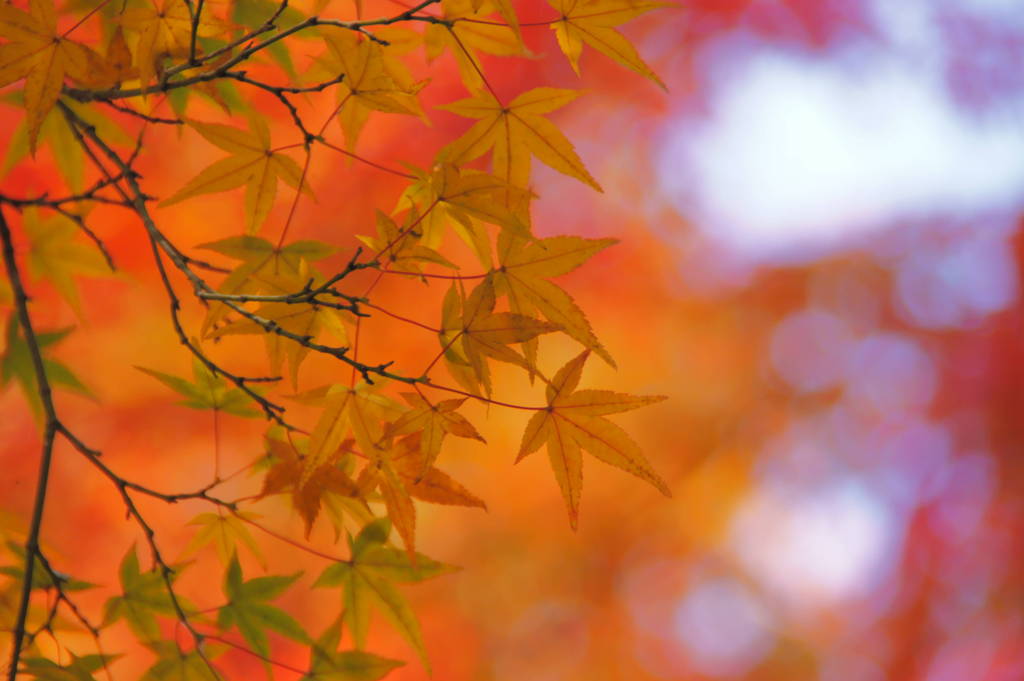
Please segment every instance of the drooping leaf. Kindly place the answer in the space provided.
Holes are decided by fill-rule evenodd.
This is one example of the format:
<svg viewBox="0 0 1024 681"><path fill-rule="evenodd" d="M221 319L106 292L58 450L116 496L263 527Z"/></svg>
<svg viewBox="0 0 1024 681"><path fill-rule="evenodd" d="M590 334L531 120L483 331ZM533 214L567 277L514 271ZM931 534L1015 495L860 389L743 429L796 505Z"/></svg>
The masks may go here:
<svg viewBox="0 0 1024 681"><path fill-rule="evenodd" d="M300 277L309 270L303 268L303 261L311 262L323 259L335 253L337 249L322 242L310 240L295 241L285 246L276 246L264 239L249 234L201 244L196 247L215 252L241 262L237 265L218 287L218 292L233 295L265 293L284 276ZM230 308L222 302L213 301L202 326L204 336L230 312Z"/></svg>
<svg viewBox="0 0 1024 681"><path fill-rule="evenodd" d="M538 311L567 334L598 354L603 359L615 367L612 357L598 340L584 314L569 294L548 279L571 272L598 252L617 242L613 239L585 239L580 237L560 236L531 242L503 233L498 236L497 251L499 266L490 274L496 294L506 296L511 310L521 315L532 316ZM534 363L536 358L536 342L530 341L524 343L524 353L530 363Z"/></svg>
<svg viewBox="0 0 1024 681"><path fill-rule="evenodd" d="M500 56L523 55L524 49L517 31L507 26L497 25L487 17L497 9L489 2L474 0L441 0L442 22L428 24L424 36L427 58L432 61L445 51L450 50L458 65L461 78L468 89L475 91L484 88L483 66L477 52ZM498 3L505 13L512 8L506 3Z"/></svg>
<svg viewBox="0 0 1024 681"><path fill-rule="evenodd" d="M207 545L212 544L221 562L226 565L237 552L238 544L243 545L265 568L265 560L243 519L254 519L260 517L254 514L240 511L233 514L208 512L199 514L187 524L200 527L182 553L182 557L187 557L197 552Z"/></svg>
<svg viewBox="0 0 1024 681"><path fill-rule="evenodd" d="M338 465L347 448L343 444L308 475L303 476L306 464L291 443L267 436L266 441L269 453L274 457L275 463L265 476L259 497L288 491L292 493L293 505L303 520L307 539L319 513L323 499L326 495L333 494L349 498L362 506L366 506L355 483Z"/></svg>
<svg viewBox="0 0 1024 681"><path fill-rule="evenodd" d="M124 618L137 636L144 641L156 641L162 638L156 615L172 615L175 611L162 574L157 569L141 573L135 547L131 546L120 564L119 574L122 595L112 597L105 603L103 625L105 626ZM176 572L171 575L172 582L178 576Z"/></svg>
<svg viewBox="0 0 1024 681"><path fill-rule="evenodd" d="M238 388L230 387L223 377L214 375L199 359L194 357L192 365L193 373L193 382L172 375L138 366L135 368L153 377L185 398L180 404L195 409L211 409L238 416L256 418L261 417L262 413L252 408L252 399Z"/></svg>
<svg viewBox="0 0 1024 681"><path fill-rule="evenodd" d="M20 329L16 314L12 313L8 318L6 333L6 347L0 358L0 387L5 386L13 379L17 381L37 420L42 419L43 407L39 395L36 375L29 348ZM60 387L90 398L95 397L69 368L62 363L46 357L46 349L62 340L71 332L71 327L54 331L37 331L36 339L43 356L43 365L49 381L53 386Z"/></svg>
<svg viewBox="0 0 1024 681"><path fill-rule="evenodd" d="M671 496L667 484L654 470L634 441L619 427L602 416L631 410L664 400L664 396L636 396L603 390L576 390L589 351L585 351L560 369L546 389L548 407L539 411L528 421L516 462L546 444L550 462L567 507L571 526L576 530L582 481L582 450L653 485L666 496Z"/></svg>
<svg viewBox="0 0 1024 681"><path fill-rule="evenodd" d="M421 433L420 446L423 454L424 464L423 474L432 466L439 453L444 436L448 434L486 442L473 425L463 416L455 411L464 403L466 398L443 400L436 403L431 402L419 393L401 393L402 398L413 407L413 410L405 413L389 427L388 434L405 435L417 432Z"/></svg>
<svg viewBox="0 0 1024 681"><path fill-rule="evenodd" d="M586 169L571 143L557 127L542 115L561 108L578 97L580 93L576 91L544 87L539 87L520 94L509 103L500 102L490 91L482 91L469 98L440 107L462 116L479 120L466 133L443 150L440 156L454 165L462 165L479 157L490 150L494 175L517 187L528 188L530 179L530 161L532 155L552 168L602 191L601 187Z"/></svg>
<svg viewBox="0 0 1024 681"><path fill-rule="evenodd" d="M309 671L300 681L375 681L384 677L392 670L404 664L400 661L382 657L360 650L337 651L340 641L342 621L337 620L311 646Z"/></svg>
<svg viewBox="0 0 1024 681"><path fill-rule="evenodd" d="M135 7L125 11L122 18L122 26L137 38L135 45L135 63L141 84L148 87L154 78L162 74L163 61L169 57L187 57L191 46L192 16L189 5L185 0L155 0L152 6ZM221 28L220 24L210 12L206 11L202 15L198 27L198 35L204 37L212 36Z"/></svg>
<svg viewBox="0 0 1024 681"><path fill-rule="evenodd" d="M640 0L548 0L549 4L559 13L559 18L550 26L555 32L559 46L570 62L574 70L579 74L579 58L585 43L626 67L650 79L665 90L665 85L641 58L632 44L613 28L652 10L673 6L669 3Z"/></svg>
<svg viewBox="0 0 1024 681"><path fill-rule="evenodd" d="M289 576L277 575L258 577L245 581L236 555L228 565L223 582L223 591L229 602L218 610L218 627L225 630L236 626L252 649L266 659L270 652L265 630L270 630L302 643L309 643L309 638L300 624L286 612L266 603L281 595L302 573L297 573Z"/></svg>
<svg viewBox="0 0 1024 681"><path fill-rule="evenodd" d="M425 668L430 669L418 622L410 607L394 584L417 582L452 571L451 567L417 554L414 563L406 553L385 545L390 531L390 521L383 517L367 525L354 539L350 539L351 560L328 566L316 581L314 587L341 587L345 622L351 631L357 648L365 647L371 612L378 609L417 652Z"/></svg>
<svg viewBox="0 0 1024 681"><path fill-rule="evenodd" d="M93 50L64 36L57 28L57 19L52 0L30 0L28 13L6 3L0 4L0 37L10 41L0 45L0 88L25 78L24 101L30 151L34 156L42 122L58 100L66 75L84 84L95 82L98 76L106 71L103 59Z"/></svg>
<svg viewBox="0 0 1024 681"><path fill-rule="evenodd" d="M449 365L464 365L470 367L475 385L468 386L473 391L482 386L485 394L490 395L493 390L487 359L493 359L517 365L532 372L537 369L508 345L529 341L540 335L558 330L555 324L512 312L494 313L496 301L493 284L489 279L485 279L470 294L466 300L462 301L455 288L450 289L443 312L441 328L440 341Z"/></svg>
<svg viewBox="0 0 1024 681"><path fill-rule="evenodd" d="M329 32L324 36L328 49L320 64L323 76L335 77L342 74L343 78L336 88L339 103L338 118L349 149L353 149L371 111L426 117L415 95L424 84L400 83L393 78L384 59L384 47L352 31L342 30ZM314 76L321 78L321 71L315 71Z"/></svg>
<svg viewBox="0 0 1024 681"><path fill-rule="evenodd" d="M20 582L24 580L24 571L26 551L23 545L8 540L5 544L17 561L14 565L0 566L0 574L5 574ZM96 587L96 585L75 578L69 575L63 574L55 570L54 575L61 589L66 592L71 592L85 590ZM34 567L32 577L32 589L50 589L55 587L54 579L48 571L37 561Z"/></svg>
<svg viewBox="0 0 1024 681"><path fill-rule="evenodd" d="M232 155L210 165L160 205L171 205L197 195L226 191L246 184L245 209L245 231L250 234L255 233L265 220L272 206L280 180L298 189L303 173L297 162L286 154L273 148L267 123L257 116L250 116L250 133L234 127L191 120L188 124L209 141Z"/></svg>
<svg viewBox="0 0 1024 681"><path fill-rule="evenodd" d="M378 256L384 266L391 271L417 273L422 273L421 265L429 263L451 268L457 267L437 251L419 243L421 234L414 229L407 227L401 228L387 215L378 210L377 215L377 237L356 236ZM408 220L410 224L416 219L414 211L410 211Z"/></svg>
<svg viewBox="0 0 1024 681"><path fill-rule="evenodd" d="M79 238L79 227L72 221L59 213L42 220L34 206L25 209L23 226L30 242L28 264L34 277L48 279L81 317L81 305L75 281L75 276L109 276L113 273L104 257L95 245L82 243Z"/></svg>
<svg viewBox="0 0 1024 681"><path fill-rule="evenodd" d="M107 655L93 654L81 656L71 653L71 661L65 665L61 665L46 658L36 657L29 657L21 661L22 667L21 671L40 681L94 681L94 674L115 660L121 655Z"/></svg>

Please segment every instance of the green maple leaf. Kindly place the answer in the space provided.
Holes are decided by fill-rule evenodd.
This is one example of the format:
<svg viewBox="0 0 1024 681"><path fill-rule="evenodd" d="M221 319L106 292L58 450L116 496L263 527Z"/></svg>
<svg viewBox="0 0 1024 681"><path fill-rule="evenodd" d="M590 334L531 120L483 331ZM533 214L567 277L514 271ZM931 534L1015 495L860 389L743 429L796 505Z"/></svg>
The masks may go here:
<svg viewBox="0 0 1024 681"><path fill-rule="evenodd" d="M5 545L17 559L17 564L12 566L0 566L0 574L6 574L20 582L24 580L25 548L16 542L8 541ZM54 571L60 586L64 592L79 591L93 588L97 585L75 579L70 576ZM50 574L37 562L33 570L32 579L32 589L47 589L54 588L54 581Z"/></svg>
<svg viewBox="0 0 1024 681"><path fill-rule="evenodd" d="M112 597L106 602L103 623L104 627L120 619L125 619L138 637L145 641L156 641L162 638L156 618L156 614L171 615L176 612L162 575L157 569L141 573L134 544L126 554L121 563L119 573L122 595ZM171 574L172 581L177 575Z"/></svg>
<svg viewBox="0 0 1024 681"><path fill-rule="evenodd" d="M18 382L37 420L42 420L43 408L38 392L37 382L29 348L22 333L16 316L12 314L8 320L5 351L0 357L0 387L6 386L13 378ZM85 385L63 363L43 357L44 370L51 385L64 388L90 398L94 397ZM41 352L65 338L73 329L69 327L62 329L36 333L36 339Z"/></svg>
<svg viewBox="0 0 1024 681"><path fill-rule="evenodd" d="M382 678L395 668L405 664L400 661L386 658L359 650L337 651L341 635L342 623L340 619L329 627L311 647L310 670L300 681L375 681Z"/></svg>
<svg viewBox="0 0 1024 681"><path fill-rule="evenodd" d="M223 590L229 602L219 610L217 623L220 628L226 630L235 625L255 652L265 657L270 654L266 633L268 629L303 643L309 643L309 637L304 630L292 617L282 610L266 603L282 594L302 573L286 576L275 575L259 577L244 581L240 564L235 554L226 571L223 586Z"/></svg>
<svg viewBox="0 0 1024 681"><path fill-rule="evenodd" d="M211 409L238 416L254 418L259 418L263 414L251 408L251 398L238 388L229 388L225 380L220 376L215 376L198 358L193 358L193 383L173 375L137 366L137 369L155 378L187 399L179 403L198 410Z"/></svg>
<svg viewBox="0 0 1024 681"><path fill-rule="evenodd" d="M380 518L367 525L354 540L349 538L352 559L334 564L325 569L313 586L318 587L342 586L344 619L352 632L357 648L364 648L372 609L380 610L417 652L428 673L430 668L417 619L405 599L393 583L414 583L452 571L456 569L420 554L412 562L407 552L385 545L392 526L389 519Z"/></svg>
<svg viewBox="0 0 1024 681"><path fill-rule="evenodd" d="M212 675L207 663L195 648L187 652L182 651L175 642L168 641L156 641L147 646L158 656L157 660L146 672L139 681L194 681L198 679L211 679ZM211 660L225 651L227 647L214 645L208 642L203 645L203 654L207 660Z"/></svg>
<svg viewBox="0 0 1024 681"><path fill-rule="evenodd" d="M93 681L95 672L105 667L120 655L105 656L97 654L81 656L71 653L72 661L67 665L60 665L46 658L28 658L22 661L22 672L30 675L36 679L44 681Z"/></svg>

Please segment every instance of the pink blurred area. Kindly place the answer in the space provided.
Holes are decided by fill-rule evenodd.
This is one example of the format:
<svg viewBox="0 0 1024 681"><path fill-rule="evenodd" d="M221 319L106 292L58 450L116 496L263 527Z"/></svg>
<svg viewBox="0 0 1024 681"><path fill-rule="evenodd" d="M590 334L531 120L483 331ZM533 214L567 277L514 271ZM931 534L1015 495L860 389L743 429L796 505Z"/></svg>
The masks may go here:
<svg viewBox="0 0 1024 681"><path fill-rule="evenodd" d="M587 97L554 117L606 191L601 195L542 166L536 169L535 229L540 236L569 233L622 240L562 280L621 367L588 364L584 386L670 396L664 403L618 417L671 486L672 499L590 458L586 461L580 531L572 533L547 461L538 454L513 467L525 417L476 405L467 410L488 444L454 440L439 465L488 502L489 512L422 505L418 510L420 550L463 570L404 591L419 614L436 679L447 681L623 681L748 679L754 681L1013 681L1024 677L1023 545L1024 327L1020 275L1024 252L1019 220L1024 204L1024 13L1014 0L695 0L643 16L624 30L668 87L668 93L589 50L577 80L545 27L529 29L527 42L545 61L493 66L508 94L533 78L588 90ZM88 382L100 401L61 397L68 422L118 470L170 491L193 489L209 481L213 431L210 414L188 411L133 365L184 374L189 366L167 325L166 300L154 278L145 241L129 216L110 212L104 231L125 270L121 281L84 281L85 320L56 303L40 314L44 327L79 326L57 354ZM139 537L108 485L69 450L60 449L44 539L78 577L113 588L111 569ZM319 203L301 203L292 237L346 242L369 231L374 207L390 210L402 185L337 157L313 167ZM0 395L3 506L25 517L34 484L36 428L15 389ZM391 116L372 121L358 152L372 159L404 158L422 163L467 121L433 109L431 129ZM184 247L234 234L240 203L208 196L161 212ZM148 147L147 180L177 188L217 154L189 151L171 168L180 140L167 134ZM241 467L260 452L262 425L228 418L219 423L222 466ZM402 327L380 322L381 346L366 349L413 368L437 348L430 334L404 342ZM176 510L147 503L173 556L187 544L198 504ZM427 679L408 646L378 617L370 649L410 662L389 679ZM338 613L341 598L334 591L283 602L317 632ZM222 568L209 550L184 573L182 585L216 601ZM260 536L271 571L305 570L306 587L324 565ZM415 317L427 309L410 283L387 283L379 293L395 311ZM301 522L282 499L253 507L277 530L301 536ZM216 350L255 374L262 368L260 355L228 342ZM538 400L538 388L501 373L509 399ZM307 663L303 649L275 639L275 657L300 668ZM559 366L578 350L569 342L547 342L549 368ZM46 173L3 180L28 193L46 188ZM258 662L230 652L227 665L242 675L263 673ZM430 106L463 97L459 86L427 88ZM144 656L121 661L113 670L132 679L148 662ZM312 535L314 546L334 551L334 535L322 521ZM267 229L275 237L289 206L278 200ZM334 369L310 362L307 388ZM547 17L548 8L521 3L524 18ZM256 478L237 482L239 495L259 485ZM247 572L260 569L256 558L243 556Z"/></svg>

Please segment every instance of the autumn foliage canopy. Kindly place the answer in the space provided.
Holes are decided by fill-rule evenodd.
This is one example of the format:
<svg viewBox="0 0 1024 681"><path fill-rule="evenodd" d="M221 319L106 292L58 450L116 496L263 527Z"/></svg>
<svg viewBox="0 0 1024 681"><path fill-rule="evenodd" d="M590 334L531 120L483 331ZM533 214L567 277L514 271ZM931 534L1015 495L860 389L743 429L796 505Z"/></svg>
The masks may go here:
<svg viewBox="0 0 1024 681"><path fill-rule="evenodd" d="M21 453L39 464L40 480L30 512L2 517L6 552L0 589L0 630L10 678L66 679L119 678L118 668L142 669L144 679L230 679L239 659L268 674L309 679L379 679L404 663L366 649L371 630L391 627L428 671L431 657L404 586L454 571L417 542L417 508L424 503L486 508L485 501L444 469L452 439L488 442L487 416L510 409L529 416L517 451L506 452L508 462L544 452L573 529L579 524L584 454L629 473L668 495L669 487L614 416L664 399L616 392L587 380L588 364L616 362L560 280L615 242L567 234L539 238L531 228L531 205L546 195L536 172L539 163L600 191L601 187L552 118L585 94L538 81L539 68L495 67L510 59L528 65L565 58L578 73L582 53L593 50L661 86L661 82L616 27L663 4L633 0L550 0L527 8L532 20L521 22L510 0L424 0L415 5L339 1L213 0L32 0L0 4L0 83L4 100L15 106L6 157L11 179L0 197L0 231L6 275L0 294L5 330L0 383L21 390L43 435ZM210 413L214 432L204 460L183 457L181 465L206 477L199 488L177 489L120 467L61 407L72 392L94 400L93 377L52 351L89 321L90 295L134 285L164 298L165 324L132 333L176 338L179 356L130 370L182 407ZM83 581L47 549L47 479L64 475L66 454L75 457L119 504L135 539L115 547L99 536L95 544L118 555L119 571L102 587ZM387 189L363 192L343 229L329 208L341 166L343 181L357 187L367 175L388 176ZM317 573L280 572L268 567L262 541L319 563ZM219 431L252 419L246 462L220 451ZM191 508L185 547L163 539L161 516L172 509ZM315 600L332 609L332 624L314 631L288 609ZM455 115L459 132L440 145L419 135L437 115ZM125 275L117 261L127 242L144 245L147 270ZM533 53L524 35L552 30L563 55ZM49 173L47 192L24 193L22 178ZM57 308L69 308L81 324L47 326ZM149 181L150 168L170 168L178 184ZM306 649L305 666L282 661L280 650ZM205 569L204 588L183 587L182 575ZM301 238L312 225L338 238ZM394 135L391 145L365 144L371 127L376 139Z"/></svg>

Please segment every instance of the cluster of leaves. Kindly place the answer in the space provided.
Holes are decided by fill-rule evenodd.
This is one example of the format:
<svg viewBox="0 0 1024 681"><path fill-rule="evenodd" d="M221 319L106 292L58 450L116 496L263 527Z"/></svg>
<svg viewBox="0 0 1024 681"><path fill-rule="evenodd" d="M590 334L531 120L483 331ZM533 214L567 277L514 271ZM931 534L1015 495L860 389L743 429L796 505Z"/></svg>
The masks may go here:
<svg viewBox="0 0 1024 681"><path fill-rule="evenodd" d="M77 608L71 592L89 586L57 573L38 547L43 495L18 565L7 566L6 602L20 589L23 607L0 610L3 630L13 631L11 672L41 679L90 679L114 659L99 646L102 630L122 620L156 658L146 679L221 678L217 656L235 649L314 679L377 679L401 663L364 652L372 611L382 613L429 665L416 617L395 585L422 581L452 569L416 551L416 502L486 508L484 501L438 467L448 437L486 441L461 410L469 400L531 412L518 458L545 447L573 529L578 524L583 451L669 492L631 437L605 417L662 399L578 387L589 355L614 363L580 308L553 279L574 270L615 241L571 236L536 238L531 227L533 160L600 190L568 139L547 116L576 100L578 91L536 86L506 101L491 86L482 56L528 56L516 10L508 0L428 0L381 19L364 19L360 0L353 6L318 0L296 7L285 1L105 0L56 11L52 0L28 0L26 7L0 3L0 87L13 85L7 98L25 112L5 154L10 169L48 148L64 179L66 196L0 197L0 207L19 211L32 279L48 280L81 316L76 276L110 276L116 269L90 213L101 204L133 211L152 245L171 309L171 327L193 358L192 380L148 367L139 368L181 396L184 407L270 421L262 452L248 469L260 486L248 496L232 500L213 495L226 479L219 474L200 491L171 494L122 478L60 420L49 387L89 391L68 367L44 355L71 330L33 331L28 303L4 213L0 213L7 257L9 318L0 381L17 380L44 426L44 469L54 437L63 437L113 483L148 547L152 567L143 572L134 546L120 564L120 589L97 621ZM271 532L248 506L285 494L304 523L306 539L325 509L338 537L348 536L347 558L313 552L330 562L312 586L341 588L341 615L317 639L273 601L297 581L299 574L244 578L239 547L262 559L250 528ZM160 187L142 188L135 166L146 138L173 129L191 144L197 136L226 154L161 201L164 207L201 195L246 188L237 234L184 252L152 206ZM326 153L358 160L352 172L389 172L407 183L394 205L384 206L347 265L325 269L341 245L287 239L300 197L313 197L309 168ZM367 120L382 113L429 119L420 99L427 82L413 76L416 56L432 61L447 53L452 55L469 96L441 107L473 122L464 134L438 150L431 167L399 170L356 154ZM551 0L548 27L576 71L584 44L661 85L616 26L662 5L641 0ZM365 318L390 315L436 337L438 351L420 372L359 360L359 343L383 344L360 333ZM213 507L192 520L197 534L179 561L169 562L134 499L141 494L168 502L197 499ZM374 302L374 290L385 276L448 287L434 325L411 320ZM222 604L197 606L179 594L175 583L187 557L213 546L225 566ZM228 336L259 336L267 349L267 375L240 376L206 350ZM542 405L511 404L495 399L495 362L518 367L547 392ZM58 622L92 634L97 652L50 660L38 643L42 634L57 637ZM541 362L540 337L561 332L583 349L550 377ZM310 665L301 671L274 659L268 632L310 647ZM184 278L207 315L197 329L185 330L173 278ZM303 384L301 367L313 353L330 358L342 371L317 387ZM262 236L284 182L291 208L276 240ZM252 102L270 95L291 124L275 132ZM479 261L481 271L464 275L447 250L457 238ZM281 398L295 399L314 414L305 429L287 418ZM319 127L307 122L325 98L333 110ZM294 63L296 44L314 60L300 75ZM174 622L191 636L167 641L166 626ZM344 628L355 649L338 652ZM37 592L57 593L42 610ZM335 119L344 142L330 141ZM209 121L218 106L228 122ZM392 526L403 548L390 544ZM304 542L285 537L299 551Z"/></svg>

